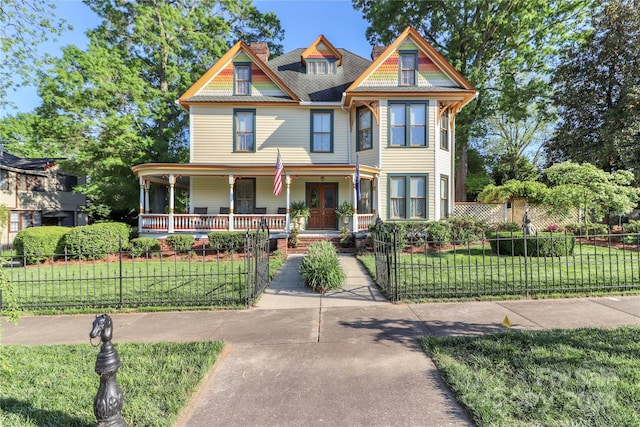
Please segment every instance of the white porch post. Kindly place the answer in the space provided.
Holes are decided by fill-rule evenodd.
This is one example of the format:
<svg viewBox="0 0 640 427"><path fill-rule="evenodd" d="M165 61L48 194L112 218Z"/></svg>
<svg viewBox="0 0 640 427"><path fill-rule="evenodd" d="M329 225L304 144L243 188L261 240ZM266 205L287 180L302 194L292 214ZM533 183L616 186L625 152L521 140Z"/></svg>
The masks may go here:
<svg viewBox="0 0 640 427"><path fill-rule="evenodd" d="M290 194L291 176L287 174L285 175L286 191L286 221L285 230L288 234L290 231Z"/></svg>
<svg viewBox="0 0 640 427"><path fill-rule="evenodd" d="M169 204L168 227L168 233L174 233L174 202L175 204L174 197L174 192L175 178L174 174L170 173L169 176Z"/></svg>
<svg viewBox="0 0 640 427"><path fill-rule="evenodd" d="M229 220L228 227L229 231L233 231L234 229L233 219L234 217L234 189L233 191L234 183L234 176L233 174L229 174L228 180L229 186Z"/></svg>
<svg viewBox="0 0 640 427"><path fill-rule="evenodd" d="M372 212L374 216L380 218L380 213L379 215L380 210L379 201L379 181L380 177L379 175L375 175L373 180L372 183Z"/></svg>
<svg viewBox="0 0 640 427"><path fill-rule="evenodd" d="M144 186L144 212L146 213L150 213L150 204L149 197L150 183L147 181Z"/></svg>
<svg viewBox="0 0 640 427"><path fill-rule="evenodd" d="M352 180L352 185L353 189L352 193L353 207L352 223L353 225L352 230L355 234L358 230L358 215L357 208L358 202L356 186L356 181L357 177L354 173Z"/></svg>
<svg viewBox="0 0 640 427"><path fill-rule="evenodd" d="M142 176L140 176L139 179L140 192L139 193L139 207L138 228L138 232L141 233L142 231L142 220L141 216L144 212L144 199L145 191L144 180Z"/></svg>

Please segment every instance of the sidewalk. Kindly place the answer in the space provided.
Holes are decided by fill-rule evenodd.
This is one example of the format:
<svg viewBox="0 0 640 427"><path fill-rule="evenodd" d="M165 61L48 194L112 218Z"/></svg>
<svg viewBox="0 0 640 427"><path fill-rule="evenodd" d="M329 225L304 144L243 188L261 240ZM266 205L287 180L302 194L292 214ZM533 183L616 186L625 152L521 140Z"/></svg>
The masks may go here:
<svg viewBox="0 0 640 427"><path fill-rule="evenodd" d="M513 328L526 329L574 328L591 326L608 328L625 324L640 325L640 297L614 297L457 303L391 304L384 299L355 258L346 254L340 257L349 277L343 290L322 295L313 292L303 285L297 271L302 256L291 254L255 308L239 311L211 311L114 314L114 342L186 341L220 339L226 341L227 349L183 414L177 426L303 426L444 426L473 425L442 382L432 362L419 347L416 338L427 334L450 335L476 335L504 330L503 319L508 315ZM21 318L18 325L4 324L3 344L47 344L88 342L93 315L29 316Z"/></svg>

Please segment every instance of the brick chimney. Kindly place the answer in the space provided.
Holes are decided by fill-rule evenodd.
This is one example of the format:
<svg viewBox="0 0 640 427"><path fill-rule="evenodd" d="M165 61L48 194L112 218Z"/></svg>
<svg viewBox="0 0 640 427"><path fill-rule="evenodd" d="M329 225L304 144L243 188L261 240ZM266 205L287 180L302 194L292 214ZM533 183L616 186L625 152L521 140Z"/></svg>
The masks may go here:
<svg viewBox="0 0 640 427"><path fill-rule="evenodd" d="M251 50L259 57L262 61L267 62L269 58L269 49L267 43L259 42L252 42L250 45Z"/></svg>
<svg viewBox="0 0 640 427"><path fill-rule="evenodd" d="M372 49L371 55L372 61L374 61L386 50L387 46L374 46Z"/></svg>

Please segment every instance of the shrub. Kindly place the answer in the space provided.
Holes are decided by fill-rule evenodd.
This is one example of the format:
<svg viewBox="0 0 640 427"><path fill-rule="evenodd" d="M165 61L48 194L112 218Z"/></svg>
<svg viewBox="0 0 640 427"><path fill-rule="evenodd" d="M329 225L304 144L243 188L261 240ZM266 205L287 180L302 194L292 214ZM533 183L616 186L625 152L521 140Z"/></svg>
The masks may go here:
<svg viewBox="0 0 640 427"><path fill-rule="evenodd" d="M624 225L623 230L624 233L640 233L640 221L638 220L630 220L628 224Z"/></svg>
<svg viewBox="0 0 640 427"><path fill-rule="evenodd" d="M308 285L314 289L324 292L328 289L339 289L344 282L346 275L342 269L337 255L333 246L330 242L322 241L318 241L311 245L301 263L299 270L302 277Z"/></svg>
<svg viewBox="0 0 640 427"><path fill-rule="evenodd" d="M446 244L451 241L451 233L446 223L442 222L429 222L427 225L427 236L428 242L433 244L437 246L441 246Z"/></svg>
<svg viewBox="0 0 640 427"><path fill-rule="evenodd" d="M575 236L542 232L535 235L528 236L526 239L526 252L528 256L541 257L556 257L572 255L575 247ZM490 244L493 253L510 256L525 256L525 239L522 232L500 232L494 234L490 240Z"/></svg>
<svg viewBox="0 0 640 427"><path fill-rule="evenodd" d="M491 228L492 231L497 232L515 232L522 231L522 229L521 225L517 224L516 222L510 221L509 222L505 222L496 224L492 227Z"/></svg>
<svg viewBox="0 0 640 427"><path fill-rule="evenodd" d="M555 223L546 227L544 231L547 232L559 233L564 231L564 228L560 225Z"/></svg>
<svg viewBox="0 0 640 427"><path fill-rule="evenodd" d="M53 255L63 253L64 250L62 244L64 237L71 229L67 227L53 226L43 226L39 227L32 227L24 229L18 232L14 240L14 248L17 255L24 257L26 264L34 264L42 262L48 259Z"/></svg>
<svg viewBox="0 0 640 427"><path fill-rule="evenodd" d="M130 226L124 223L98 223L98 224L76 227L72 228L64 237L64 244L66 245L68 253L75 254L84 258L90 257L97 258L104 258L108 254L115 253L122 249L127 249L129 244Z"/></svg>
<svg viewBox="0 0 640 427"><path fill-rule="evenodd" d="M593 236L597 235L608 234L608 228L606 224L594 223L572 223L565 226L566 231L571 233L577 236Z"/></svg>
<svg viewBox="0 0 640 427"><path fill-rule="evenodd" d="M139 237L131 240L130 245L130 254L135 257L150 256L154 253L158 253L161 249L160 243L157 239L153 238L145 237Z"/></svg>
<svg viewBox="0 0 640 427"><path fill-rule="evenodd" d="M185 252L190 250L195 241L195 237L192 235L186 235L175 234L167 236L165 240L166 244L176 252Z"/></svg>
<svg viewBox="0 0 640 427"><path fill-rule="evenodd" d="M245 241L246 232L240 231L230 232L226 231L224 232L211 232L208 234L209 244L210 247L216 250L225 251L239 251L243 249Z"/></svg>
<svg viewBox="0 0 640 427"><path fill-rule="evenodd" d="M489 228L486 222L470 216L452 216L447 219L446 222L450 230L452 242L473 242L482 239Z"/></svg>
<svg viewBox="0 0 640 427"><path fill-rule="evenodd" d="M341 247L346 248L351 248L355 246L355 234L349 231L346 227L342 227L341 232L339 236L339 240Z"/></svg>

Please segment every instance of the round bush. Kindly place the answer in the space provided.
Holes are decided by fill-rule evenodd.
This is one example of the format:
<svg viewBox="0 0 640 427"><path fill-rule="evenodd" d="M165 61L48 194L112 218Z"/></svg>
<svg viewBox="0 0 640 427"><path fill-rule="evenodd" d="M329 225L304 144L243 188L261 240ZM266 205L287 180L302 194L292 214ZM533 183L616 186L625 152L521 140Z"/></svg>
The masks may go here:
<svg viewBox="0 0 640 427"><path fill-rule="evenodd" d="M190 250L195 241L195 237L191 235L179 235L176 234L168 236L165 240L166 244L176 252L185 252Z"/></svg>
<svg viewBox="0 0 640 427"><path fill-rule="evenodd" d="M130 245L130 254L135 257L147 256L151 256L155 253L157 254L161 249L160 243L157 239L153 238L145 237L140 237L131 240Z"/></svg>
<svg viewBox="0 0 640 427"><path fill-rule="evenodd" d="M225 231L223 232L212 232L208 233L209 245L212 249L223 251L239 251L243 249L246 232L240 231L231 232Z"/></svg>
<svg viewBox="0 0 640 427"><path fill-rule="evenodd" d="M575 244L575 236L555 233L542 232L535 235L527 236L526 241L526 253L529 256L542 257L556 257L573 255ZM500 255L515 256L525 256L525 239L522 232L512 233L500 232L493 234L489 242L493 252Z"/></svg>
<svg viewBox="0 0 640 427"><path fill-rule="evenodd" d="M64 237L71 229L67 227L55 226L42 226L38 227L32 227L24 229L18 232L14 240L14 248L17 255L22 257L27 264L34 264L42 262L55 256L53 255L63 253L63 249L62 244Z"/></svg>
<svg viewBox="0 0 640 427"><path fill-rule="evenodd" d="M127 224L121 223L100 223L96 224L72 228L65 236L64 241L68 253L75 254L83 258L104 258L108 254L116 253L120 250L128 248L129 240L131 229Z"/></svg>

